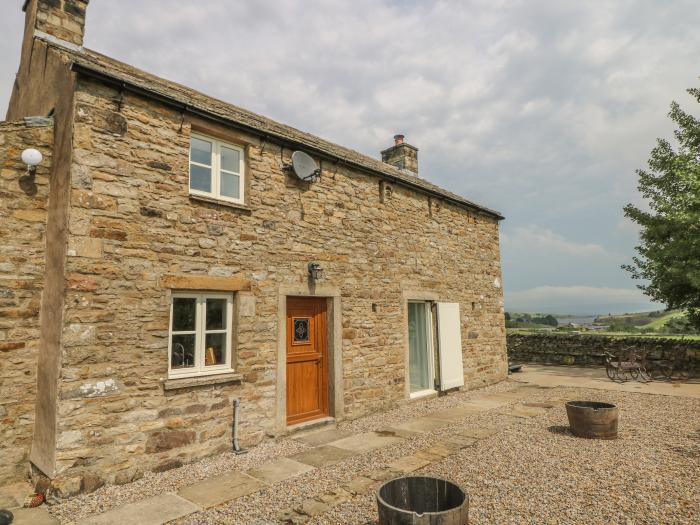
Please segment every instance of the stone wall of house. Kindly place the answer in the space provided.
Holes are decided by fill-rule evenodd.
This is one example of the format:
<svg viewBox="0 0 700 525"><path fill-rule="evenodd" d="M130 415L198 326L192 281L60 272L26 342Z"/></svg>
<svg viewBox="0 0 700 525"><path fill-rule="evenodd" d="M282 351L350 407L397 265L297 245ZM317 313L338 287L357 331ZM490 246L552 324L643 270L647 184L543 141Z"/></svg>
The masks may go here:
<svg viewBox="0 0 700 525"><path fill-rule="evenodd" d="M120 483L139 477L144 470L162 470L231 448L232 399L242 399L241 439L247 447L275 433L279 287L306 284L308 261L320 261L326 271L324 285L340 288L342 308L343 413L337 418L352 418L406 402L404 289L436 292L441 300L461 303L466 388L498 382L506 376L505 347L497 221L405 189L381 184L377 178L324 162L320 182L302 186L283 170L292 150L246 135L251 180L249 210L191 199L188 195L189 122L181 113L127 93L121 98L109 87L84 80L77 93L62 372L58 420L56 493L60 496L91 489L105 481ZM167 377L168 355L169 292L161 286L161 277L170 274L242 277L252 282L247 308L237 316L236 357L242 383L164 391L162 380Z"/></svg>
<svg viewBox="0 0 700 525"><path fill-rule="evenodd" d="M599 335L559 334L508 334L507 338L508 356L511 361L518 363L537 363L585 366L601 366L605 364L605 353L616 355L633 348L646 356L648 369L653 369L657 361L666 361L674 359L676 355L687 356L686 369L691 372L700 372L700 341L666 338L636 337L615 337Z"/></svg>
<svg viewBox="0 0 700 525"><path fill-rule="evenodd" d="M0 485L27 477L27 460L32 437L36 388L36 363L40 337L39 324L39 311L44 269L45 231L48 188L48 174L50 170L53 139L53 125L46 123L36 126L21 122L0 122L0 208L2 215L0 231L0 342ZM27 174L26 167L21 160L22 151L30 147L38 149L44 154L45 160L38 168L36 178L36 194L32 195L20 189L19 179Z"/></svg>

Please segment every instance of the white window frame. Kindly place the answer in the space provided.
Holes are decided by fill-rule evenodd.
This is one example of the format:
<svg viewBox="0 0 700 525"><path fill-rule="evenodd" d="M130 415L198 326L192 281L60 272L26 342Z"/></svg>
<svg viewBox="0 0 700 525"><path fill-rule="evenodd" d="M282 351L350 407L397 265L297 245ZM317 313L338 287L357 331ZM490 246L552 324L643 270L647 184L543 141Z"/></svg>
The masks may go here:
<svg viewBox="0 0 700 525"><path fill-rule="evenodd" d="M435 351L433 339L434 339L432 317L432 301L418 300L409 300L407 303L422 304L426 310L426 321L427 347L426 351L428 352L428 372L431 383L434 385L435 377L435 361L434 357ZM414 399L434 394L436 391L434 387L414 392L410 392L410 375L409 377L409 395L410 399ZM410 347L408 350L408 359L410 359ZM410 373L410 362L409 364L409 375ZM407 316L409 315L407 310Z"/></svg>
<svg viewBox="0 0 700 525"><path fill-rule="evenodd" d="M171 294L168 345L168 374L170 378L177 378L214 375L233 371L231 358L232 352L233 306L233 294L219 293L174 292ZM195 367L172 369L172 345L173 335L190 334L195 333ZM173 331L173 314L174 300L178 298L187 298L196 299L195 331ZM205 366L205 342L207 333L225 333L225 359L224 364ZM226 318L226 325L224 330L206 330L206 299L226 299L227 303Z"/></svg>
<svg viewBox="0 0 700 525"><path fill-rule="evenodd" d="M202 196L219 200L240 204L245 204L245 148L240 146L222 141L209 136L193 132L191 133L190 142L188 170L188 184L189 194ZM211 185L212 183L211 193L191 188L191 166L193 165L211 169L212 176ZM212 145L212 155L211 166L206 165L192 161L191 154L191 139L194 138L208 142ZM220 190L221 184L221 172L239 176L239 198L237 199L222 195ZM240 161L239 174L221 169L221 151L222 147L238 151Z"/></svg>

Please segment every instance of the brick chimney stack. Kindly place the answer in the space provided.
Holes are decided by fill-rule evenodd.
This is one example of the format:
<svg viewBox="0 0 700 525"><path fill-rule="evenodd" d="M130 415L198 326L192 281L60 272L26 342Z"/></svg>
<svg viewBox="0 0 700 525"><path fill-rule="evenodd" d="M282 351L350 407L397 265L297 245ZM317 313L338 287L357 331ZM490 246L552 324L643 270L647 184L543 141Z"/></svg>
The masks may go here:
<svg viewBox="0 0 700 525"><path fill-rule="evenodd" d="M416 175L418 174L418 148L404 142L405 137L401 134L394 135L394 146L384 150L381 153L383 162L394 166L402 170L408 171Z"/></svg>
<svg viewBox="0 0 700 525"><path fill-rule="evenodd" d="M27 13L27 25L34 30L32 35L49 39L55 38L66 43L82 47L85 30L85 16L89 0L26 0L22 9Z"/></svg>

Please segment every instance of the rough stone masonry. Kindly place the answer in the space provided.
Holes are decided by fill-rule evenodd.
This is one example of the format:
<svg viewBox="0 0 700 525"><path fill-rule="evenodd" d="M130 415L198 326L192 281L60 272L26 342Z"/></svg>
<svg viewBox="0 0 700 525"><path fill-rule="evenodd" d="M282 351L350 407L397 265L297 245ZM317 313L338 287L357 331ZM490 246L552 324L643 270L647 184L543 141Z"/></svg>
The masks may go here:
<svg viewBox="0 0 700 525"><path fill-rule="evenodd" d="M49 128L29 133L18 123L2 124L0 141L17 144L3 150L15 166L3 174L3 204L15 217L3 229L3 253L20 242L32 246L1 262L3 304L18 317L2 319L3 389L11 388L18 400L0 407L12 420L13 454L0 458L0 480L16 477L26 470L28 456L37 470L51 478L53 496L65 497L109 483L126 483L149 471L166 470L232 448L232 400L241 400L240 438L245 447L287 431L278 418L285 387L280 375L280 303L285 294L333 297L333 353L338 361L331 387L335 420L352 418L408 402L407 299L423 299L459 303L464 389L501 381L507 374L498 236L500 215L444 192L415 176L267 120L163 82L145 89L129 88L84 71L88 61L105 74L129 67L86 51L37 37L30 33L9 113L13 117L48 113L55 104L54 136ZM171 292L191 282L234 284L233 375L206 383L174 382L167 375ZM243 206L201 199L189 195L189 151L191 131L212 135L245 148L247 200ZM52 140L53 158L37 176L40 192L30 199L18 189L18 153L25 144L46 148ZM287 169L292 151L290 137L336 155L334 162L320 157L321 177L315 184L299 182ZM156 95L166 89L229 114L225 122L173 104ZM320 262L326 275L319 283L309 283L307 263ZM42 378L36 396L36 423L31 422L35 368ZM35 1L28 2L28 24L35 24ZM133 70L133 82L154 78ZM41 278L43 261L47 261L43 296ZM40 61L49 67L30 67L25 61ZM72 2L48 2L57 9Z"/></svg>

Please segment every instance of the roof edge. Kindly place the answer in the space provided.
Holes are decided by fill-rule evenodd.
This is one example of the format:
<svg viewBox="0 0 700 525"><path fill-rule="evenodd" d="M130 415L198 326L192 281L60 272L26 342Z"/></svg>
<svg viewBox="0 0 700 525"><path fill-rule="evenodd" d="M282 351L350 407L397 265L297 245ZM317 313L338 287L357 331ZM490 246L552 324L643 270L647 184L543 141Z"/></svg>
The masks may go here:
<svg viewBox="0 0 700 525"><path fill-rule="evenodd" d="M71 69L77 73L85 75L117 87L151 99L183 111L232 127L258 135L273 139L279 143L310 151L322 158L336 162L341 162L357 170L408 188L423 194L441 199L463 208L478 212L500 221L506 218L499 212L461 198L456 198L441 192L430 189L402 178L396 177L333 154L313 146L276 133L262 130L219 115L206 109L189 104L171 96L155 91L89 66L71 59Z"/></svg>

